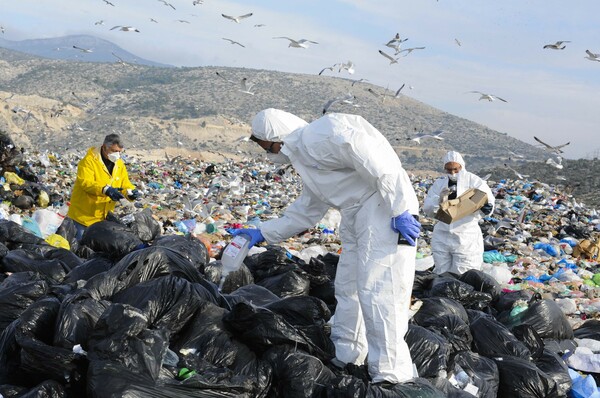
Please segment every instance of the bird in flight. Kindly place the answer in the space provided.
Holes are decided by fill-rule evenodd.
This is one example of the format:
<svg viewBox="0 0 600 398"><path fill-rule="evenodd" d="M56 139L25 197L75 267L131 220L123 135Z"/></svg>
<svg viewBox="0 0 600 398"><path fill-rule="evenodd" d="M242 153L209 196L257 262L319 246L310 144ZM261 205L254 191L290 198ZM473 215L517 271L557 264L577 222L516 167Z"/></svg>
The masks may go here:
<svg viewBox="0 0 600 398"><path fill-rule="evenodd" d="M322 75L326 70L329 70L333 72L335 67L339 65L339 63L338 65L337 63L333 65L328 67L323 68L318 74L318 75Z"/></svg>
<svg viewBox="0 0 600 398"><path fill-rule="evenodd" d="M412 51L417 50L421 50L426 48L424 47L414 47L405 49L399 51L399 53L406 52L407 52L407 54L403 56L408 56Z"/></svg>
<svg viewBox="0 0 600 398"><path fill-rule="evenodd" d="M224 14L220 14L225 18L231 20L234 22L239 23L241 22L241 20L252 16L253 14L254 13L249 13L244 15L238 16L231 16Z"/></svg>
<svg viewBox="0 0 600 398"><path fill-rule="evenodd" d="M221 38L224 40L229 41L232 45L235 44L240 46L244 48L246 47L242 44L238 42L231 39L225 38Z"/></svg>
<svg viewBox="0 0 600 398"><path fill-rule="evenodd" d="M440 141L444 139L441 135L446 132L443 130L437 130L430 133L419 132L413 137L407 139L410 140L417 142L417 144L420 144L420 140L424 138L428 138L429 137Z"/></svg>
<svg viewBox="0 0 600 398"><path fill-rule="evenodd" d="M105 3L106 4L114 7L114 4L107 0L103 0Z"/></svg>
<svg viewBox="0 0 600 398"><path fill-rule="evenodd" d="M564 165L562 163L562 157L558 156L557 155L557 159L555 160L552 158L548 158L546 162L546 164L550 165L558 169L563 169Z"/></svg>
<svg viewBox="0 0 600 398"><path fill-rule="evenodd" d="M115 26L110 29L110 30L114 30L117 29L121 31L131 32L129 31L131 31L140 33L138 32L140 32L137 28L130 26Z"/></svg>
<svg viewBox="0 0 600 398"><path fill-rule="evenodd" d="M170 7L174 10L176 10L176 8L170 3L165 0L158 0L158 1L163 3L165 6L169 6Z"/></svg>
<svg viewBox="0 0 600 398"><path fill-rule="evenodd" d="M350 74L354 74L355 71L353 62L349 60L347 63L341 63L339 67L338 73L339 73L343 70L345 70Z"/></svg>
<svg viewBox="0 0 600 398"><path fill-rule="evenodd" d="M72 47L75 49L82 51L81 52L87 53L91 53L94 51L91 49L83 48L73 45Z"/></svg>
<svg viewBox="0 0 600 398"><path fill-rule="evenodd" d="M600 53L593 53L589 50L586 50L587 56L585 57L584 58L594 61L600 62Z"/></svg>
<svg viewBox="0 0 600 398"><path fill-rule="evenodd" d="M253 85L248 85L248 81L246 77L242 78L240 82L239 83L237 82L229 79L225 77L225 76L218 72L216 72L217 77L218 76L229 83L234 85L238 85L239 84L239 91L246 94L250 95L254 95L255 93L256 92L252 91Z"/></svg>
<svg viewBox="0 0 600 398"><path fill-rule="evenodd" d="M186 20L180 19L179 19L175 21L177 21L177 22L190 24L190 22Z"/></svg>
<svg viewBox="0 0 600 398"><path fill-rule="evenodd" d="M391 47L396 44L398 45L408 40L408 38L402 39L401 38L399 33L395 33L397 34L392 39L388 41L385 45L389 47L395 48L396 47Z"/></svg>
<svg viewBox="0 0 600 398"><path fill-rule="evenodd" d="M265 24L256 24L253 26L258 28L266 26Z"/></svg>
<svg viewBox="0 0 600 398"><path fill-rule="evenodd" d="M501 98L497 96L492 94L488 94L477 91L470 91L467 93L477 93L481 95L479 99L480 100L486 100L491 102L497 99L498 100L505 102L507 102L506 100Z"/></svg>
<svg viewBox="0 0 600 398"><path fill-rule="evenodd" d="M117 63L122 65L126 65L126 62L120 57L113 52L110 53L113 55L116 59L117 57L117 61L114 61Z"/></svg>
<svg viewBox="0 0 600 398"><path fill-rule="evenodd" d="M524 179L530 176L528 175L522 174L518 172L507 164L505 162L504 166L508 168L510 170L521 180L526 180Z"/></svg>
<svg viewBox="0 0 600 398"><path fill-rule="evenodd" d="M152 18L150 18L150 21L155 23L159 23L158 22L156 19Z"/></svg>
<svg viewBox="0 0 600 398"><path fill-rule="evenodd" d="M195 6L196 5L201 5L203 4L203 0L194 0L192 4Z"/></svg>
<svg viewBox="0 0 600 398"><path fill-rule="evenodd" d="M320 44L318 43L310 40L304 39L295 40L288 37L273 37L273 39L286 39L290 41L288 47L301 48L305 48L305 49L309 47L308 43L316 44Z"/></svg>
<svg viewBox="0 0 600 398"><path fill-rule="evenodd" d="M93 24L96 25L102 25L104 24L104 20L100 20L98 21L97 21Z"/></svg>
<svg viewBox="0 0 600 398"><path fill-rule="evenodd" d="M324 105L322 112L322 114L325 114L329 109L332 105L339 102L347 104L353 104L353 102L352 102L356 97L350 93L345 94L347 95L337 97L330 100Z"/></svg>
<svg viewBox="0 0 600 398"><path fill-rule="evenodd" d="M398 58L395 58L393 57L381 50L379 50L379 53L383 56L389 60L390 60L390 65L396 63L398 63Z"/></svg>
<svg viewBox="0 0 600 398"><path fill-rule="evenodd" d="M353 86L357 83L363 82L364 81L368 81L368 79L360 78L362 79L354 80L353 79L351 86Z"/></svg>
<svg viewBox="0 0 600 398"><path fill-rule="evenodd" d="M456 43L458 46L462 46L461 42L456 38L454 39Z"/></svg>
<svg viewBox="0 0 600 398"><path fill-rule="evenodd" d="M564 152L560 149L570 144L570 142L563 144L555 146L552 146L544 142L538 138L534 136L533 138L538 142L544 146L547 151L553 152L557 154L561 154Z"/></svg>
<svg viewBox="0 0 600 398"><path fill-rule="evenodd" d="M545 49L550 49L559 50L563 50L566 46L566 45L562 43L570 43L570 41L557 41L556 43L552 44L547 44L542 47Z"/></svg>

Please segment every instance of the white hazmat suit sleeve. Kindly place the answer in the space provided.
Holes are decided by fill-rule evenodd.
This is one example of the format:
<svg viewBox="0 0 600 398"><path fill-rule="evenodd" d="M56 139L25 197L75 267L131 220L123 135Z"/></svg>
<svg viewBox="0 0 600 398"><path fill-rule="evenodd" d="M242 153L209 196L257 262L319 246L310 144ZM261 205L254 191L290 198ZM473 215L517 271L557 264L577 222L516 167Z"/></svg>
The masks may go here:
<svg viewBox="0 0 600 398"><path fill-rule="evenodd" d="M411 182L397 155L385 137L373 126L363 118L355 115L353 122L346 131L337 133L335 140L340 149L340 157L346 160L345 165L356 170L366 182L379 192L390 210L390 217L398 216L407 210L414 215L418 215L418 201Z"/></svg>
<svg viewBox="0 0 600 398"><path fill-rule="evenodd" d="M428 192L424 201L423 210L424 214L429 217L434 217L439 209L440 195L443 189L447 187L448 182L447 178L439 178L433 183Z"/></svg>
<svg viewBox="0 0 600 398"><path fill-rule="evenodd" d="M275 244L281 242L305 230L313 227L323 218L330 206L317 197L304 185L302 193L292 204L287 207L282 217L261 223L260 230L268 244Z"/></svg>

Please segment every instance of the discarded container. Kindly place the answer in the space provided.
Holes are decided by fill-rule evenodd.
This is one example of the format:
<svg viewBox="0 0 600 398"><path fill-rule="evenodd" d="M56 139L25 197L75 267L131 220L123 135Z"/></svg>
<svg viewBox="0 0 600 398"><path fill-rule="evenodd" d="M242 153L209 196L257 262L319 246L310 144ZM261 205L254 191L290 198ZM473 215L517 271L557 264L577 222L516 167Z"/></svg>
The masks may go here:
<svg viewBox="0 0 600 398"><path fill-rule="evenodd" d="M250 236L246 234L241 234L234 237L224 250L221 259L222 266L221 277L219 288L220 291L223 286L225 279L229 273L237 271L240 267L249 250L249 244L251 240Z"/></svg>

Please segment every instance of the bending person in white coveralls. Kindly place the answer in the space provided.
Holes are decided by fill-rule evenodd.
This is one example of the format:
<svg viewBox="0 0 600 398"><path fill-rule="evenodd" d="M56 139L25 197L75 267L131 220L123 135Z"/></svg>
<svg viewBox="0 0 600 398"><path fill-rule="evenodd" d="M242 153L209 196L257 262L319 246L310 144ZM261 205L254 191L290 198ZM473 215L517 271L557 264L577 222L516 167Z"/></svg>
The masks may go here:
<svg viewBox="0 0 600 398"><path fill-rule="evenodd" d="M280 163L291 163L304 182L302 193L285 211L282 217L264 222L259 229L232 230L232 234L252 232L252 244L265 240L270 244L278 243L316 225L331 207L339 209L342 215L340 230L342 249L335 280L335 294L337 301L331 337L336 349L336 364L363 364L368 355L368 369L374 383L381 382L400 383L413 378L413 366L408 347L404 340L408 325L408 313L415 269L416 241L421 225L417 220L418 202L413 186L396 153L383 135L360 116L344 114L328 114L309 124L297 117L281 110L267 109L257 114L252 123L252 139L268 152L270 160ZM399 238L405 239L406 244L399 244Z"/></svg>
<svg viewBox="0 0 600 398"><path fill-rule="evenodd" d="M438 221L434 228L431 241L431 248L435 266L434 272L440 274L446 272L461 274L471 269L480 270L482 265L484 245L482 233L478 223L483 214L488 215L493 212L495 198L486 182L476 175L466 171L464 161L459 152L451 151L445 155L443 162L446 175L436 180L430 188L424 202L424 213L430 217L434 217L438 210L441 202L448 199L454 199L462 194L470 188L475 188L487 193L488 203L478 211L461 219L449 224Z"/></svg>

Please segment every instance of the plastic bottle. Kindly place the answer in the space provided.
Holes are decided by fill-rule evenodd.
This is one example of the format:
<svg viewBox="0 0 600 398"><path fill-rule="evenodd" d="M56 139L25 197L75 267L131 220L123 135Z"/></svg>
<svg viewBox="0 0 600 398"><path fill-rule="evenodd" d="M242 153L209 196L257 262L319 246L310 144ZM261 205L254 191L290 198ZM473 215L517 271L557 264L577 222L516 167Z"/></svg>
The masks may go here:
<svg viewBox="0 0 600 398"><path fill-rule="evenodd" d="M230 272L238 271L249 250L249 244L251 240L250 236L246 234L239 234L233 238L233 239L225 248L222 255L221 260L222 265L221 278L219 286L219 290L222 289L225 279Z"/></svg>

